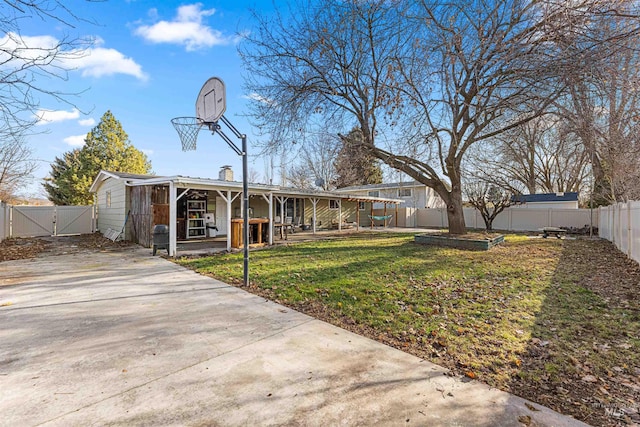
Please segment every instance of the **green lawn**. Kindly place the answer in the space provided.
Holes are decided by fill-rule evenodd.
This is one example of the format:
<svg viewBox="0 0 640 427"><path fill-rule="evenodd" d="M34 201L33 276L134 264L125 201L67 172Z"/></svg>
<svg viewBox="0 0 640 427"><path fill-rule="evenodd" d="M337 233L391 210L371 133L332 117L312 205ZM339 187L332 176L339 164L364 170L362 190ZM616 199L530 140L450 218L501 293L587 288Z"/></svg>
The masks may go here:
<svg viewBox="0 0 640 427"><path fill-rule="evenodd" d="M618 403L608 390L619 390L618 384L593 384L582 380L588 375L606 378L627 374L640 365L639 321L637 297L600 288L616 287L614 281L638 284L633 265L615 257L617 268L625 270L608 275L598 273L603 256L617 256L606 241L531 239L521 235L507 235L505 244L486 252L460 250L414 244L412 234L370 233L341 239L303 243L251 252L250 274L251 286L248 290L448 367L456 372L517 393L591 422L604 422L599 417L604 410L597 407L592 415L584 416L584 408ZM226 254L209 257L177 260L183 265L231 284L240 285L242 278L242 254ZM585 402L582 393L603 386L602 397L591 391ZM600 274L599 287L590 285L593 274Z"/></svg>

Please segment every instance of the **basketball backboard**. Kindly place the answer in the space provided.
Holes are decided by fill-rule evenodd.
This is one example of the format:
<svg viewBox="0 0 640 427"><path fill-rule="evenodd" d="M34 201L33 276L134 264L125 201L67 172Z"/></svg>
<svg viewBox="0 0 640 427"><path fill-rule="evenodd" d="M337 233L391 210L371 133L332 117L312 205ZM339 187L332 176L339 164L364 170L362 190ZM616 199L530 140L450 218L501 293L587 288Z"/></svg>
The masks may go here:
<svg viewBox="0 0 640 427"><path fill-rule="evenodd" d="M217 122L224 113L226 109L226 98L225 87L223 81L216 77L212 77L203 84L196 101L196 117L204 123L208 123Z"/></svg>

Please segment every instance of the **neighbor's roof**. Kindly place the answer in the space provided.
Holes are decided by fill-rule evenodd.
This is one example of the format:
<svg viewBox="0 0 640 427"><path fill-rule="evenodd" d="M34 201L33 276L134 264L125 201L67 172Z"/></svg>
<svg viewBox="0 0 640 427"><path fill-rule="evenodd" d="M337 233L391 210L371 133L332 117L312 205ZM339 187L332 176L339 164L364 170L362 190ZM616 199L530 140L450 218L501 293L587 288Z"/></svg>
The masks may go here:
<svg viewBox="0 0 640 427"><path fill-rule="evenodd" d="M397 188L419 187L423 187L426 185L416 181L409 181L407 182L383 183L344 187L334 190L337 192L346 192L367 190L371 190Z"/></svg>
<svg viewBox="0 0 640 427"><path fill-rule="evenodd" d="M552 202L573 201L578 201L578 192L566 192L562 193L548 193L538 194L520 195L516 195L512 196L512 201L518 203Z"/></svg>

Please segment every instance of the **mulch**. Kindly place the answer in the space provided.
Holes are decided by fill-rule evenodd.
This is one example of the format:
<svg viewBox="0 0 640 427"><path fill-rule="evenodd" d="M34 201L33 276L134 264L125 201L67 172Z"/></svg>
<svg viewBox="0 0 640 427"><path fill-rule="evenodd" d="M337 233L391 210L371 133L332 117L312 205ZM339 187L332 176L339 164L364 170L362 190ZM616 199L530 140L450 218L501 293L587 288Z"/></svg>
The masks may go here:
<svg viewBox="0 0 640 427"><path fill-rule="evenodd" d="M0 243L0 262L5 261L35 258L37 257L75 253L86 251L107 251L135 247L135 245L127 241L118 241L114 242L106 238L101 233L95 233L73 236L40 237L22 238L16 238L6 239Z"/></svg>

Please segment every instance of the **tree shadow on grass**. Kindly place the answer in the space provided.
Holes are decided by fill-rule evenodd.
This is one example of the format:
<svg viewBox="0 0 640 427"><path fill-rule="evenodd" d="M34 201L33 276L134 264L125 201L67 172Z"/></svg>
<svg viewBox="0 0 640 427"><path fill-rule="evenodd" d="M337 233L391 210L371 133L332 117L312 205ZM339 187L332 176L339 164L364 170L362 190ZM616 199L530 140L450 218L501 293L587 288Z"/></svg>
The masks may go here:
<svg viewBox="0 0 640 427"><path fill-rule="evenodd" d="M626 422L639 421L640 379L640 297L636 289L640 278L640 270L635 262L629 260L610 243L603 240L564 240L560 259L543 297L543 303L535 318L527 348L521 356L521 365L509 384L510 389L517 394L594 425L609 426L621 425Z"/></svg>

